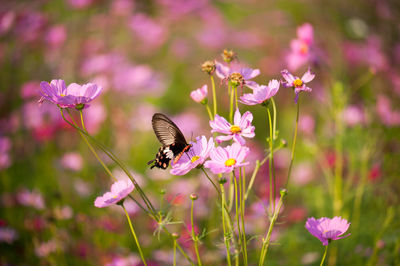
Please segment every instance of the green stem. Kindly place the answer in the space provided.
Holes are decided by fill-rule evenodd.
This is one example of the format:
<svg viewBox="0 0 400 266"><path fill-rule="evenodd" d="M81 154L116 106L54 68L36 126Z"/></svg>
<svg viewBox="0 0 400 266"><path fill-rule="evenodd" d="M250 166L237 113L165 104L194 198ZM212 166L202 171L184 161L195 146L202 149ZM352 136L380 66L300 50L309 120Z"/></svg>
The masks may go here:
<svg viewBox="0 0 400 266"><path fill-rule="evenodd" d="M237 182L237 179L234 173L233 175L234 182L235 200L235 215L237 226L238 233L239 237L239 245L242 252L244 255L244 247L242 242L243 240L242 232L240 224L240 217L238 200L239 198Z"/></svg>
<svg viewBox="0 0 400 266"><path fill-rule="evenodd" d="M206 106L206 109L208 113L210 120L211 120L215 119L213 117L209 106L208 103L204 106Z"/></svg>
<svg viewBox="0 0 400 266"><path fill-rule="evenodd" d="M269 142L270 152L269 167L269 171L270 191L270 201L271 213L273 213L275 209L275 199L276 197L275 192L276 186L274 169L273 160L273 128L270 110L267 108L269 123Z"/></svg>
<svg viewBox="0 0 400 266"><path fill-rule="evenodd" d="M300 99L300 94L297 103L297 107L296 122L295 129L292 146L291 153L291 159L289 167L287 179L285 187L287 188L288 186L291 175L292 168L294 159L295 149L297 136L298 126L299 117Z"/></svg>
<svg viewBox="0 0 400 266"><path fill-rule="evenodd" d="M128 213L122 203L121 206L123 209L126 215L131 231L132 234L134 238L140 254L142 260L145 266L147 266L147 264L144 258L142 250L137 237L134 230Z"/></svg>
<svg viewBox="0 0 400 266"><path fill-rule="evenodd" d="M221 197L221 193L218 188L216 184L214 182L209 176L205 170L204 167L201 167L201 169L207 178L212 184L217 192L219 196L220 197Z"/></svg>
<svg viewBox="0 0 400 266"><path fill-rule="evenodd" d="M214 118L217 113L217 101L216 92L214 79L212 75L210 75L211 82L212 86L213 100L213 104Z"/></svg>
<svg viewBox="0 0 400 266"><path fill-rule="evenodd" d="M176 253L177 243L176 239L174 239L173 246L173 266L176 266Z"/></svg>
<svg viewBox="0 0 400 266"><path fill-rule="evenodd" d="M194 208L194 201L192 198L191 207L191 224L192 238L194 242L194 246L197 259L198 263L199 266L203 265L202 264L199 253L198 246L198 237L195 232L194 227L194 214L193 216Z"/></svg>
<svg viewBox="0 0 400 266"><path fill-rule="evenodd" d="M82 110L83 109L79 110L81 121L82 127L85 132L87 132L87 131L84 124L83 114Z"/></svg>
<svg viewBox="0 0 400 266"><path fill-rule="evenodd" d="M244 210L245 212L244 203L244 196L243 198L244 186L242 180L242 172L240 167L239 184L239 188L240 202L241 224L242 228L243 246L243 250L244 264L246 265L248 264L247 251L247 241L246 236L245 229Z"/></svg>
<svg viewBox="0 0 400 266"><path fill-rule="evenodd" d="M238 108L238 97L237 90L237 86L234 87L235 97L235 104L237 110Z"/></svg>
<svg viewBox="0 0 400 266"><path fill-rule="evenodd" d="M227 231L225 221L225 205L226 207L225 200L225 191L223 185L224 184L220 184L221 196L221 205L222 223L223 227L224 239L225 244L227 253L227 261L229 266L231 266L230 243L229 242L230 238L226 231Z"/></svg>
<svg viewBox="0 0 400 266"><path fill-rule="evenodd" d="M321 261L320 266L322 266L324 262L325 258L327 254L328 246L330 245L326 245L325 248L325 250Z"/></svg>
<svg viewBox="0 0 400 266"><path fill-rule="evenodd" d="M228 87L229 87L230 95L230 110L229 115L230 123L233 124L233 112L234 114L233 110L234 94L234 87L229 84Z"/></svg>
<svg viewBox="0 0 400 266"><path fill-rule="evenodd" d="M277 219L281 208L283 204L283 199L286 195L286 190L282 190L280 194L281 194L280 198L272 218L270 224L267 234L266 238L264 240L263 238L263 243L261 251L261 254L259 262L259 266L265 265L264 264L265 258L267 254L270 243L270 240L273 228Z"/></svg>

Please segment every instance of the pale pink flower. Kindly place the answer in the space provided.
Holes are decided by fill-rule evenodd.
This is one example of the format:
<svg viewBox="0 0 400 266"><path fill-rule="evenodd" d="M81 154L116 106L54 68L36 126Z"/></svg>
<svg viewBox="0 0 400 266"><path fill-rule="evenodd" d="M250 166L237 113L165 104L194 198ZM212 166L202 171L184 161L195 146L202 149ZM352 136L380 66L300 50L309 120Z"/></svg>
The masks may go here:
<svg viewBox="0 0 400 266"><path fill-rule="evenodd" d="M16 230L10 227L0 227L0 243L3 242L8 243L6 244L11 244L18 238L18 234Z"/></svg>
<svg viewBox="0 0 400 266"><path fill-rule="evenodd" d="M248 162L243 162L246 157L250 151L248 147L242 146L238 143L234 143L230 146L224 147L217 147L210 152L210 156L211 160L205 162L204 166L210 169L214 174L227 173L232 172L235 168L243 166L248 165Z"/></svg>
<svg viewBox="0 0 400 266"><path fill-rule="evenodd" d="M249 88L253 89L253 93L245 94L244 95L240 97L240 102L241 102L247 105L252 105L261 104L273 97L278 92L280 84L280 82L274 79L269 82L268 86L255 84L255 86L247 85Z"/></svg>
<svg viewBox="0 0 400 266"><path fill-rule="evenodd" d="M314 236L320 240L324 246L328 245L331 240L338 240L347 237L351 234L343 235L348 229L350 225L347 220L341 218L337 216L333 218L329 218L323 217L319 219L315 219L314 217L308 219L305 225L306 229Z"/></svg>
<svg viewBox="0 0 400 266"><path fill-rule="evenodd" d="M29 191L28 189L24 189L17 192L17 199L18 201L21 205L33 207L39 210L41 210L45 208L44 200L42 196L39 192L35 191Z"/></svg>
<svg viewBox="0 0 400 266"><path fill-rule="evenodd" d="M314 54L313 50L314 40L314 36L312 24L306 23L297 28L297 38L291 41L290 46L291 49L286 58L287 65L290 70L294 71L303 65L313 60Z"/></svg>
<svg viewBox="0 0 400 266"><path fill-rule="evenodd" d="M191 97L194 101L199 103L206 99L208 91L208 86L205 84L200 88L193 91L192 91L190 95Z"/></svg>
<svg viewBox="0 0 400 266"><path fill-rule="evenodd" d="M79 153L75 152L71 152L63 155L63 156L61 159L61 164L66 168L73 171L79 171L82 169L83 165L83 161L82 157Z"/></svg>
<svg viewBox="0 0 400 266"><path fill-rule="evenodd" d="M224 136L219 136L214 139L219 143L233 139L234 141L243 145L246 143L244 137L249 138L253 138L255 135L254 131L255 127L251 123L253 119L252 113L248 111L241 116L239 109L237 109L234 116L234 124L232 125L224 118L216 114L214 120L209 122L212 129L211 131L212 133L219 132L217 133L227 134Z"/></svg>
<svg viewBox="0 0 400 266"><path fill-rule="evenodd" d="M106 192L103 196L97 197L94 204L96 207L101 208L109 206L113 204L116 204L122 200L132 192L134 188L134 186L130 179L124 179L126 180L121 180L116 182L111 186L111 190L110 192Z"/></svg>
<svg viewBox="0 0 400 266"><path fill-rule="evenodd" d="M287 69L281 71L281 73L285 81L282 82L282 85L288 88L293 88L296 95L295 100L296 104L299 96L299 93L303 91L307 92L311 92L313 90L305 84L310 82L314 79L315 75L316 74L312 73L310 69L300 78L291 74Z"/></svg>

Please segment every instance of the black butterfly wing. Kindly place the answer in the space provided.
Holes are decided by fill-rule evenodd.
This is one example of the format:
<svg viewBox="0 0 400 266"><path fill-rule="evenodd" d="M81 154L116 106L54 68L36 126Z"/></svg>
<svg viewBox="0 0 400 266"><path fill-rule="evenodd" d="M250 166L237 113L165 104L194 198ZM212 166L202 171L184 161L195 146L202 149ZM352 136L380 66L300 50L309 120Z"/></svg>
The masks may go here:
<svg viewBox="0 0 400 266"><path fill-rule="evenodd" d="M155 133L159 141L165 146L177 145L178 146L184 146L184 147L188 145L185 139L183 134L173 121L172 121L166 116L160 113L155 113L152 118L152 126Z"/></svg>

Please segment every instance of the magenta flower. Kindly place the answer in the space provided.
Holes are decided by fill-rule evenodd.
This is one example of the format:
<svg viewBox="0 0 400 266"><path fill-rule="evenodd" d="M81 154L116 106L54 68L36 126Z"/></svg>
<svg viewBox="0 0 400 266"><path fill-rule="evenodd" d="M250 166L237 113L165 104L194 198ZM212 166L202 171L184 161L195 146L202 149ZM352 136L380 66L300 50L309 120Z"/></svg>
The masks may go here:
<svg viewBox="0 0 400 266"><path fill-rule="evenodd" d="M296 104L301 91L311 92L313 90L305 85L314 79L315 75L316 74L312 73L310 69L300 78L296 76L293 76L287 69L281 71L281 73L285 81L282 82L282 85L288 88L293 88L296 95L295 100Z"/></svg>
<svg viewBox="0 0 400 266"><path fill-rule="evenodd" d="M214 147L214 142L212 137L207 142L207 138L204 136L200 136L196 138L196 142L191 142L192 146L186 155L185 154L181 157L177 163L172 165L172 168L170 172L173 175L184 175L194 168L198 166L203 164L206 159L208 158L211 151Z"/></svg>
<svg viewBox="0 0 400 266"><path fill-rule="evenodd" d="M230 146L224 147L218 147L214 149L210 152L210 156L211 160L205 162L204 166L209 169L215 174L226 173L233 172L234 168L243 166L248 164L248 162L243 162L245 158L249 153L250 149L237 143L234 143Z"/></svg>
<svg viewBox="0 0 400 266"><path fill-rule="evenodd" d="M306 63L311 61L315 59L314 50L313 45L314 47L314 36L312 24L306 23L297 28L297 38L292 40L290 44L291 49L286 58L287 63L290 70L296 70L300 67Z"/></svg>
<svg viewBox="0 0 400 266"><path fill-rule="evenodd" d="M248 86L249 88L253 89L253 93L244 94L244 95L240 97L240 102L247 105L254 105L261 104L271 98L278 92L280 84L280 82L274 79L269 82L268 86L264 85Z"/></svg>
<svg viewBox="0 0 400 266"><path fill-rule="evenodd" d="M134 186L130 179L125 179L127 180L121 180L116 182L111 186L111 190L110 192L106 192L103 196L99 197L97 197L94 203L95 207L101 208L109 206L113 204L116 204L122 200L129 194L133 191L134 187Z"/></svg>
<svg viewBox="0 0 400 266"><path fill-rule="evenodd" d="M234 120L234 125L232 125L224 118L218 115L215 115L214 121L210 121L210 125L212 128L211 132L213 133L217 132L219 133L228 134L225 136L220 136L216 137L216 141L219 143L233 139L234 141L244 145L246 141L243 137L252 138L255 136L254 129L255 131L255 127L251 125L253 119L253 115L249 111L245 112L242 117L238 108L235 113Z"/></svg>
<svg viewBox="0 0 400 266"><path fill-rule="evenodd" d="M208 87L207 85L203 85L202 87L196 90L192 91L190 95L192 99L196 102L200 103L204 101L206 99L208 91Z"/></svg>
<svg viewBox="0 0 400 266"><path fill-rule="evenodd" d="M57 80L53 80L49 83L45 82L41 82L40 85L42 89L40 93L42 96L39 102L44 102L42 101L47 100L57 105L62 108L69 108L74 107L80 109L90 106L87 104L94 99L101 93L102 87L98 86L95 84L89 83L81 85L74 83L70 84L67 88L64 81L60 79Z"/></svg>
<svg viewBox="0 0 400 266"><path fill-rule="evenodd" d="M216 67L216 75L224 81L229 81L235 86L241 86L246 85L255 86L256 82L249 80L259 75L261 70L257 69L245 68L241 68L236 65L234 65L231 67L226 66L216 61L215 63Z"/></svg>
<svg viewBox="0 0 400 266"><path fill-rule="evenodd" d="M324 217L316 220L314 217L308 219L305 225L306 229L314 236L320 240L324 246L328 245L331 240L336 240L344 238L350 235L350 233L344 236L342 236L348 229L350 225L347 220L341 218L337 216L331 219Z"/></svg>

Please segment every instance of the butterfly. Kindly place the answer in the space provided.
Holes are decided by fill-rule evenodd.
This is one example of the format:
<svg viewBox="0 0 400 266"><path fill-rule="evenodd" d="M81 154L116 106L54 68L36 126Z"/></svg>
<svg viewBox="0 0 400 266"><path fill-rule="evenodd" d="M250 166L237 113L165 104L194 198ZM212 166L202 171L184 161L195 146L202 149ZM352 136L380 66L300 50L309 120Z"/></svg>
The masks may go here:
<svg viewBox="0 0 400 266"><path fill-rule="evenodd" d="M155 113L152 118L152 126L155 133L158 139L163 146L160 147L155 159L152 160L147 163L149 165L155 163L149 168L153 168L155 167L163 169L167 168L171 160L175 163L180 159L182 155L190 149L192 145L187 143L183 134L174 122L167 117L163 114L159 113Z"/></svg>

